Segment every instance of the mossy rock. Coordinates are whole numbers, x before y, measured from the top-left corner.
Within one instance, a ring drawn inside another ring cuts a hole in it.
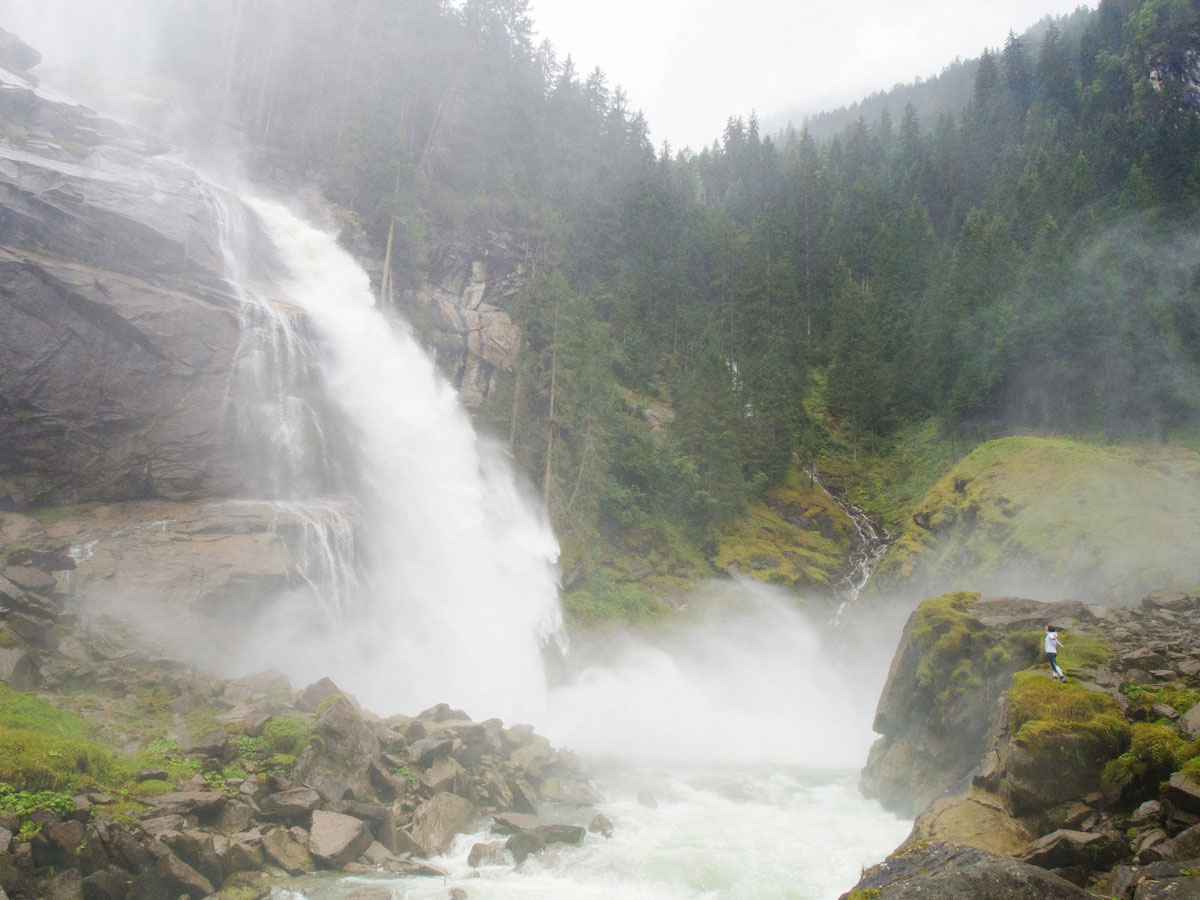
[[[1106,446],[1062,439],[1011,437],[982,444],[941,478],[914,512],[868,588],[868,597],[919,597],[964,584],[986,593],[1046,597],[1064,597],[1115,604],[1133,603],[1154,588],[1173,585],[1188,587],[1195,582],[1194,548],[1200,541],[1200,454],[1183,448],[1163,446]]]
[[[740,573],[764,582],[794,587],[814,587],[826,590],[831,588],[845,568],[851,549],[854,532],[853,523],[834,499],[818,484],[811,484],[808,475],[795,465],[784,482],[767,490],[762,499],[720,532],[712,562],[717,569],[729,573]]]

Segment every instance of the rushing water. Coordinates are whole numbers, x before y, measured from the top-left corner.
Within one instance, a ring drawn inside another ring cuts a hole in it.
[[[471,898],[631,898],[729,900],[756,898],[832,898],[854,881],[860,868],[892,850],[908,827],[857,793],[857,776],[872,738],[870,720],[887,656],[865,652],[861,658],[829,658],[816,627],[773,591],[747,581],[715,587],[693,598],[692,624],[652,643],[621,639],[576,653],[561,684],[547,684],[541,651],[561,625],[553,563],[558,545],[537,506],[520,491],[506,459],[479,439],[453,393],[406,329],[376,309],[365,274],[333,239],[274,202],[249,201],[289,274],[273,288],[245,288],[242,302],[286,309],[284,313],[250,310],[244,323],[250,343],[239,355],[255,383],[271,389],[279,418],[310,422],[309,411],[270,367],[308,358],[318,366],[340,435],[320,445],[335,453],[362,522],[338,544],[309,512],[309,555],[332,571],[331,555],[357,553],[361,579],[342,578],[320,628],[297,608],[275,617],[282,636],[273,662],[304,677],[328,674],[379,713],[410,712],[445,700],[476,717],[531,722],[554,742],[596,761],[602,810],[616,823],[612,839],[589,835],[582,847],[529,860],[516,872],[509,865],[470,869],[466,853],[487,835],[463,836],[440,864],[452,881],[327,876],[296,881],[289,893],[312,900],[347,897],[368,882],[406,898],[445,898],[449,886],[463,887]],[[344,504],[279,488],[281,510],[294,514]],[[308,453],[303,436],[324,433],[315,425],[291,431],[297,446],[275,443],[278,452]],[[543,814],[584,823],[598,810],[543,810]],[[313,343],[307,346],[287,308],[303,309]],[[336,590],[319,566],[312,571],[315,592]],[[304,459],[286,464],[301,473],[314,470]],[[638,802],[649,791],[657,805]]]

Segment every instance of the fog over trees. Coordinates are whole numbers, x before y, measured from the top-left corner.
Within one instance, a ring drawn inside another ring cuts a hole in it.
[[[1200,14],[1189,0],[1113,0],[1006,38],[927,83],[895,89],[778,135],[767,134],[755,116],[737,116],[698,154],[651,146],[646,121],[599,69],[583,74],[545,42],[535,46],[529,0],[303,0],[188,0],[163,17],[154,65],[210,117],[246,138],[259,176],[290,184],[318,183],[329,199],[354,213],[379,257],[390,241],[389,276],[398,291],[421,282],[431,246],[457,233],[502,232],[524,248],[533,272],[513,312],[525,335],[518,369],[494,395],[484,415],[512,440],[517,460],[541,486],[562,534],[582,536],[679,530],[701,548],[721,523],[819,449],[822,429],[802,400],[819,384],[829,412],[849,426],[856,442],[880,443],[906,424],[931,419],[966,443],[1014,429],[1164,437],[1193,424],[1200,409],[1200,323],[1195,222],[1200,206],[1200,131],[1195,68]],[[664,433],[653,432],[639,411],[649,403],[669,406],[676,416]]]

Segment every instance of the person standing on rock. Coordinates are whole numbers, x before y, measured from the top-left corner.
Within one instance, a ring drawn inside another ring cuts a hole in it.
[[[1045,639],[1045,652],[1051,668],[1053,678],[1057,681],[1065,682],[1065,675],[1059,667],[1057,663],[1057,648],[1066,648],[1058,639],[1057,629],[1052,625],[1047,625]]]

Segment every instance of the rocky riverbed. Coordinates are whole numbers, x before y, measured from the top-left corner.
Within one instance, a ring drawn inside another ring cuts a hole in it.
[[[413,716],[380,717],[364,709],[326,678],[297,691],[278,671],[225,681],[147,644],[130,626],[105,618],[84,618],[61,591],[74,562],[52,540],[0,547],[0,713],[7,717],[0,759],[0,897],[105,900],[212,896],[252,900],[290,876],[322,870],[442,878],[443,872],[421,860],[446,852],[454,837],[490,825],[496,837],[471,854],[478,863],[515,865],[548,847],[605,839],[613,825],[588,809],[598,799],[577,761],[526,726],[474,721],[442,704]],[[73,739],[60,741],[21,726],[38,717]],[[551,803],[560,810],[554,823],[541,822],[538,809]],[[33,764],[41,753],[64,761],[62,766]]]

